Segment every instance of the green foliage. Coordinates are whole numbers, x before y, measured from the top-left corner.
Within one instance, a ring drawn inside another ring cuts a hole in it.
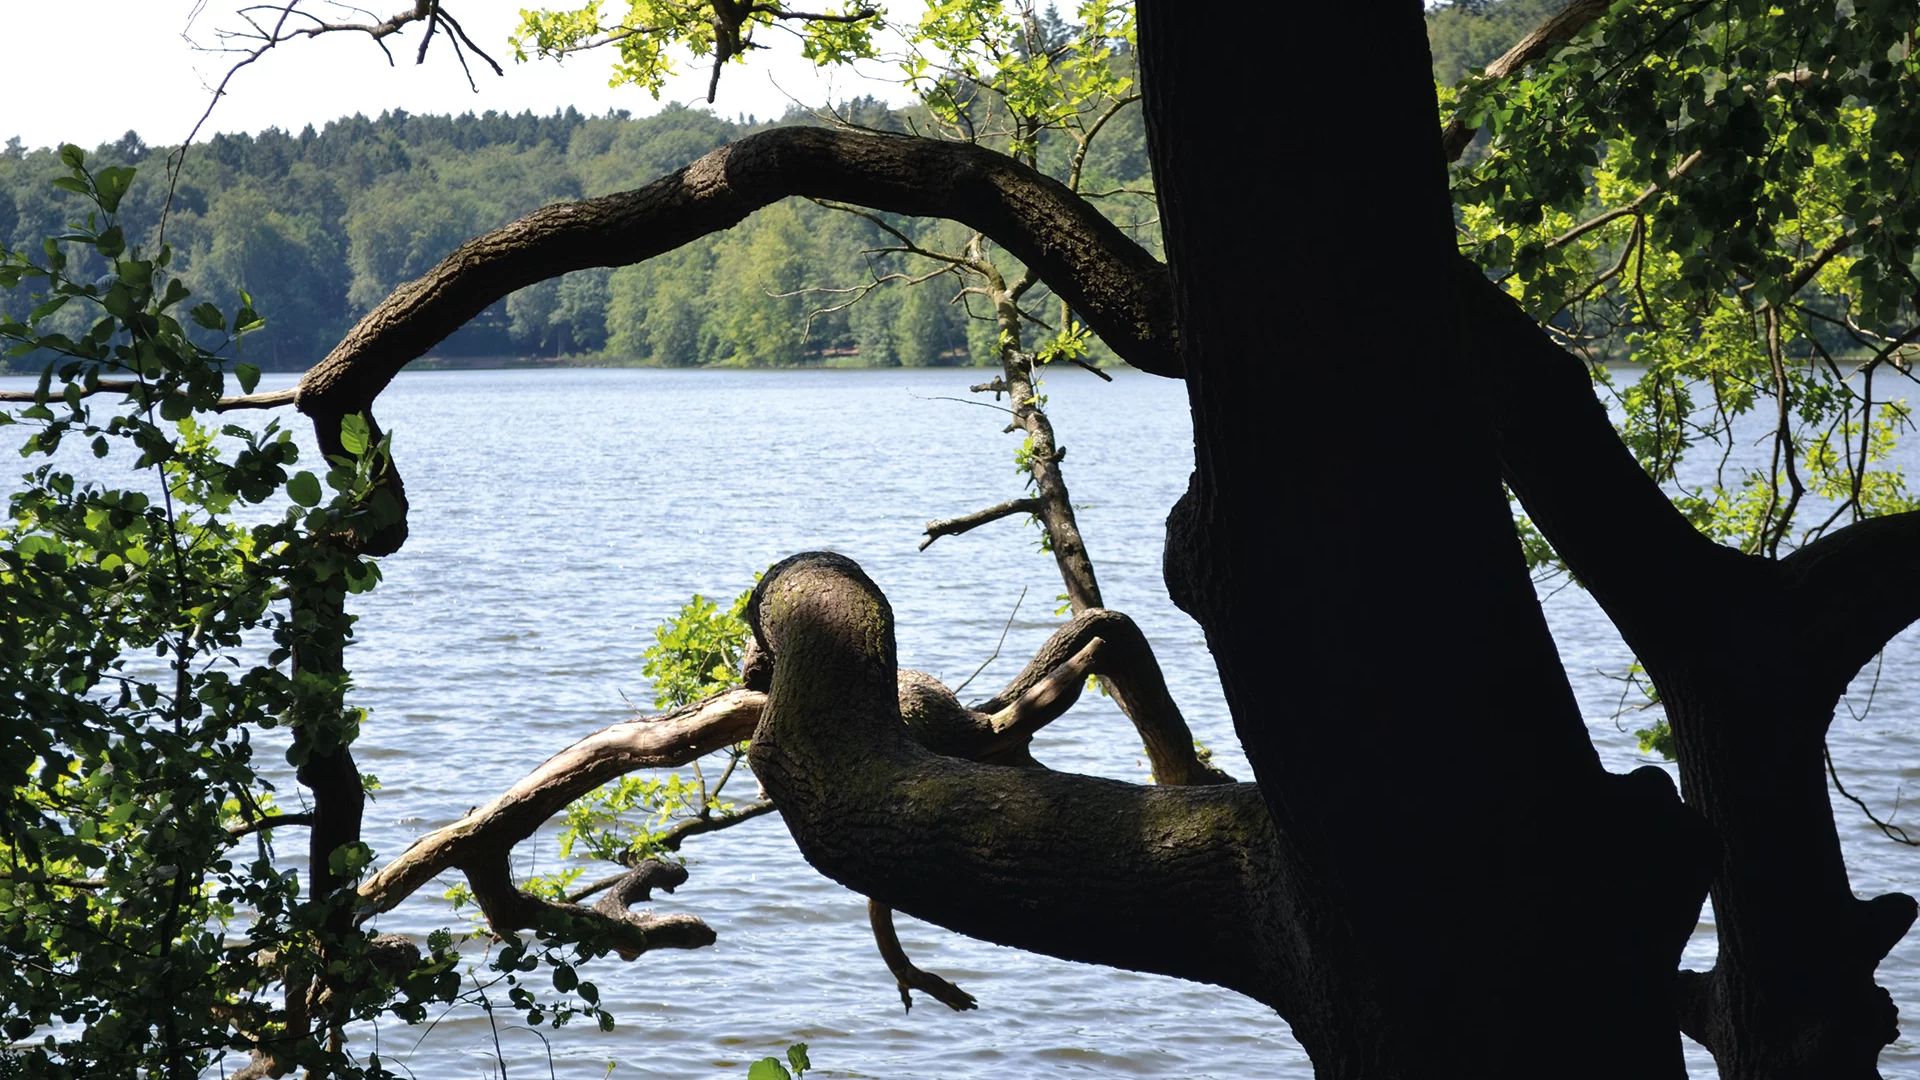
[[[748,1080],[793,1080],[809,1071],[812,1067],[808,1054],[808,1046],[804,1043],[789,1045],[786,1051],[786,1062],[771,1056],[756,1061],[750,1066],[747,1074]]]
[[[189,155],[168,229],[176,270],[196,280],[196,299],[230,311],[251,291],[274,316],[246,342],[247,361],[265,370],[300,369],[326,353],[368,308],[474,235],[553,201],[631,188],[765,125],[723,121],[706,112],[672,106],[651,117],[552,115],[418,116],[400,112],[339,120],[318,131],[216,137]],[[601,363],[787,365],[835,362],[926,364],[967,363],[968,316],[945,289],[881,289],[850,310],[823,311],[839,301],[819,293],[770,298],[766,294],[863,280],[905,268],[903,256],[864,254],[891,242],[872,222],[797,200],[640,266],[578,273],[531,287],[488,309],[434,350],[438,357],[583,357]],[[55,151],[0,155],[0,244],[37,251],[40,237],[64,232],[65,210],[47,194],[46,173],[61,168]],[[1144,140],[1135,110],[1109,123],[1085,170],[1090,182],[1112,188],[1144,185]],[[166,187],[143,170],[133,177],[121,202],[129,220],[153,221]],[[923,113],[856,101],[842,107],[848,116],[891,131],[926,126]],[[946,245],[950,227],[932,220],[889,219],[917,240]],[[45,327],[74,338],[85,332],[78,308],[50,313]],[[109,269],[91,250],[74,251],[74,276],[87,280]],[[23,321],[32,309],[23,296],[0,292],[0,311]],[[51,355],[10,357],[15,369],[38,371]],[[1112,199],[1116,209],[1144,219],[1146,200]],[[101,149],[107,155],[146,153],[136,140]],[[1048,137],[1041,144],[1056,161],[1066,152]],[[896,302],[862,311],[890,292]]]
[[[265,325],[245,293],[233,314],[191,297],[166,248],[146,256],[112,210],[137,183],[128,170],[92,168],[78,147],[63,147],[58,189],[86,200],[82,219],[31,252],[0,250],[0,288],[27,293],[28,318],[0,317],[0,339],[14,355],[51,356],[31,405],[0,413],[0,425],[25,433],[19,452],[32,463],[0,524],[0,658],[11,693],[0,700],[9,737],[0,747],[0,1027],[11,1044],[9,1064],[39,1077],[197,1075],[264,1036],[284,1063],[325,1076],[391,1077],[377,1052],[357,1057],[325,1039],[328,1025],[383,1017],[421,1023],[435,1003],[495,1008],[488,991],[505,986],[507,1004],[531,1024],[561,1025],[582,1016],[613,1024],[576,966],[610,950],[596,926],[556,916],[527,942],[507,941],[464,986],[453,934],[434,931],[417,963],[383,950],[345,914],[376,853],[353,839],[327,855],[337,892],[315,893],[310,874],[286,865],[262,820],[276,812],[275,766],[254,756],[265,745],[297,768],[354,742],[367,716],[346,701],[352,684],[339,660],[353,639],[341,598],[376,586],[380,570],[344,539],[391,523],[397,507],[378,482],[392,441],[355,414],[341,421],[342,454],[311,467],[277,420],[255,428],[217,420],[218,400],[257,383],[259,367],[235,360],[237,341]],[[320,978],[332,1007],[308,1029],[287,1031],[288,1014],[272,1005],[274,986],[302,987]],[[524,978],[544,966],[559,997]],[[78,315],[78,335],[51,325]],[[362,774],[359,795],[379,786]]]
[[[6,800],[0,814],[0,1027],[13,1044],[14,1063],[36,1076],[197,1074],[238,1042],[228,1017],[250,1015],[273,972],[332,969],[345,1020],[389,1014],[412,1021],[457,989],[450,938],[436,936],[422,962],[406,971],[372,963],[369,935],[328,921],[348,894],[316,895],[278,861],[266,834],[234,831],[271,811],[274,787],[254,758],[259,734],[287,724],[290,763],[351,743],[365,716],[344,703],[350,681],[324,664],[295,668],[294,657],[336,655],[351,643],[351,622],[336,598],[375,586],[379,569],[338,538],[388,521],[395,508],[374,482],[385,443],[299,471],[300,451],[276,421],[254,429],[212,419],[230,379],[248,385],[258,370],[233,361],[234,342],[263,323],[249,305],[228,316],[208,303],[191,307],[192,331],[178,320],[190,296],[165,247],[151,255],[129,242],[118,214],[135,177],[127,167],[92,168],[80,148],[63,147],[55,187],[84,201],[83,217],[33,252],[0,251],[0,287],[30,293],[27,318],[0,317],[0,337],[15,355],[50,355],[33,402],[0,420],[27,433],[18,450],[31,463],[0,527],[0,652],[11,693],[0,699],[9,737],[0,749]],[[376,1058],[354,1063],[309,1040],[293,1056],[303,1064],[339,1076],[386,1075]],[[372,854],[356,842],[332,852],[333,867],[351,882]],[[84,329],[75,335],[50,326],[57,315]]]
[[[696,592],[674,617],[655,628],[656,643],[645,650],[642,671],[653,682],[655,707],[664,709],[682,706],[735,684],[749,633],[744,617],[751,589],[739,594],[725,610]]]
[[[1601,389],[1614,397],[1621,436],[1640,462],[1703,534],[1748,552],[1776,559],[1843,523],[1919,507],[1892,457],[1898,433],[1909,426],[1909,407],[1889,385],[1911,368],[1920,331],[1920,183],[1914,151],[1920,144],[1920,10],[1910,4],[1676,5],[1639,0],[1622,4],[1547,61],[1497,83],[1470,75],[1442,98],[1488,132],[1483,152],[1464,158],[1453,179],[1463,248],[1568,346],[1587,355]],[[1533,8],[1522,0],[1492,0],[1429,15],[1435,44],[1459,29]],[[1658,724],[1641,733],[1644,749],[1664,752],[1666,736]],[[1559,565],[1543,541],[1526,545],[1535,566]],[[1732,452],[1758,441],[1767,451],[1761,463]]]

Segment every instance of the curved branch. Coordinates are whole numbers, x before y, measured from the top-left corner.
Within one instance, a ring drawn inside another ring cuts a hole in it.
[[[1144,786],[1041,770],[994,767],[935,755],[914,743],[902,726],[897,698],[892,616],[884,597],[850,559],[814,552],[778,563],[757,585],[748,613],[760,651],[773,662],[771,689],[748,756],[809,862],[829,876],[883,903],[971,936],[1065,958],[1155,972],[1227,986],[1274,1004],[1285,981],[1263,964],[1288,951],[1249,948],[1246,935],[1279,927],[1275,882],[1281,879],[1279,843],[1258,790],[1251,784],[1186,787]]]
[[[1149,253],[1060,183],[983,147],[911,137],[792,126],[758,133],[712,152],[684,168],[633,191],[549,206],[462,245],[425,276],[401,286],[357,324],[334,350],[302,378],[297,399],[302,412],[320,418],[364,410],[400,369],[493,303],[520,288],[576,269],[631,265],[730,226],[772,201],[796,195],[839,200],[887,212],[952,218],[985,233],[1037,271],[1125,360],[1158,375],[1178,373],[1166,271]]]
[[[1692,628],[1670,617],[1674,596],[1697,595],[1701,582],[1725,580],[1765,571],[1751,560],[1706,538],[1679,512],[1623,445],[1580,359],[1561,347],[1500,288],[1463,257],[1458,264],[1458,313],[1466,353],[1478,359],[1487,377],[1500,459],[1509,486],[1546,537],[1619,628],[1630,646],[1642,654],[1671,656],[1698,643]]]
[[[1079,690],[1065,685],[1090,673],[1102,676],[1117,705],[1131,719],[1144,743],[1156,784],[1177,786],[1232,783],[1232,778],[1199,756],[1192,733],[1172,696],[1148,640],[1133,620],[1121,612],[1097,608],[1081,612],[1049,638],[1025,668],[995,696],[972,706],[975,711],[993,714],[993,727],[1000,733],[1019,726],[1034,730],[1070,708]],[[1078,655],[1096,640],[1102,645],[1082,658]],[[1072,696],[1059,698],[1071,688]]]
[[[1920,617],[1920,543],[1920,510],[1859,521],[1798,549],[1780,562],[1789,582],[1795,611],[1809,647],[1797,653],[1818,666],[1829,682],[1840,690],[1898,633]]]
[[[870,924],[880,953],[890,972],[895,978],[904,1009],[910,1012],[912,1005],[911,990],[918,989],[957,1012],[978,1008],[974,996],[939,975],[919,969],[905,953],[894,927],[891,908],[870,898],[868,904]]]
[[[586,924],[625,960],[633,960],[643,953],[658,948],[702,948],[717,940],[714,931],[697,917],[681,913],[661,914],[631,912],[617,893],[590,908],[567,902],[542,899],[516,887],[512,880],[505,849],[486,857],[476,858],[462,866],[489,925],[502,936],[521,929],[554,929],[569,922]],[[643,889],[633,900],[645,898]]]
[[[452,824],[428,834],[360,886],[359,918],[389,910],[443,871],[508,850],[568,804],[615,777],[637,769],[675,766],[749,737],[759,718],[765,697],[757,691],[736,688],[660,716],[617,724],[585,737],[549,759],[501,795]]]

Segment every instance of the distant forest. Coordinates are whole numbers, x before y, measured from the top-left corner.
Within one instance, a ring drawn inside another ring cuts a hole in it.
[[[302,131],[216,136],[188,153],[165,232],[177,268],[198,295],[231,312],[245,289],[268,322],[242,344],[246,359],[268,370],[301,370],[318,360],[356,320],[399,284],[425,272],[459,243],[546,204],[636,187],[769,123],[724,120],[702,110],[672,106],[650,117],[518,114],[354,116]],[[765,367],[842,362],[871,366],[985,363],[993,358],[992,319],[971,317],[952,277],[878,287],[849,305],[853,289],[890,273],[925,274],[932,263],[868,251],[897,244],[871,221],[800,199],[756,213],[736,228],[635,267],[580,272],[526,289],[495,306],[435,350],[440,358],[574,358],[604,363]],[[12,138],[0,152],[0,242],[29,251],[62,232],[79,205],[48,185],[62,170],[53,148],[28,149]],[[1551,10],[1555,0],[1479,0],[1429,12],[1437,75],[1448,82],[1494,57]],[[1108,125],[1094,144],[1082,190],[1119,193],[1098,201],[1101,208],[1150,246],[1158,244],[1141,117],[1135,106]],[[119,215],[130,237],[151,239],[166,197],[166,149],[130,133],[93,151],[93,165],[134,164],[140,171]],[[895,132],[920,131],[922,116],[866,100],[842,107],[840,120]],[[924,246],[956,248],[966,234],[951,223],[887,219]],[[26,288],[0,293],[0,313],[23,319],[35,302]],[[50,327],[76,336],[87,329],[88,314],[75,305],[55,315],[74,324]],[[1065,156],[1065,147],[1042,145],[1042,165]],[[823,123],[821,118],[797,113],[774,123]],[[19,369],[39,370],[45,358],[13,358]]]
[[[350,325],[398,285],[423,273],[460,243],[548,203],[638,187],[766,124],[728,121],[701,110],[672,106],[651,117],[505,114],[355,116],[303,131],[216,136],[188,154],[165,233],[178,269],[199,298],[233,309],[246,289],[268,324],[242,343],[248,360],[268,370],[301,370],[322,357]],[[739,226],[638,266],[580,272],[524,290],[491,308],[435,351],[439,357],[587,357],[601,362],[670,365],[781,366],[846,360],[872,366],[962,364],[993,356],[991,312],[953,302],[958,280],[944,274],[917,286],[883,285],[849,306],[849,290],[895,270],[925,275],[936,264],[865,252],[898,244],[869,220],[802,200],[790,200],[755,214]],[[48,185],[63,170],[53,149],[26,150],[15,138],[0,153],[0,240],[25,251],[62,232],[79,204]],[[131,238],[150,237],[166,196],[165,152],[131,133],[94,151],[93,165],[132,164],[140,171],[118,217]],[[1140,113],[1132,107],[1094,142],[1085,190],[1150,189]],[[847,122],[904,133],[916,125],[915,113],[857,100],[839,111]],[[949,223],[903,219],[890,222],[927,246],[957,249],[967,234]],[[1151,197],[1123,196],[1105,201],[1117,221],[1140,224],[1154,216]],[[34,304],[25,287],[0,295],[0,311],[21,319]],[[62,331],[78,336],[90,317],[75,304]],[[45,360],[26,356],[17,366],[38,371]],[[820,123],[818,118],[795,114],[779,123]]]

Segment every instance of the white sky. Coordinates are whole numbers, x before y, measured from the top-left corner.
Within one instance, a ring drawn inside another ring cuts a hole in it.
[[[236,25],[232,13],[244,0],[207,0],[196,17],[196,0],[0,0],[0,33],[7,42],[4,89],[0,89],[0,141],[15,135],[31,148],[73,142],[89,148],[135,129],[151,145],[175,144],[186,137],[234,57],[195,51],[185,33],[204,45],[217,44],[215,30]],[[337,34],[285,43],[236,75],[203,132],[257,132],[273,125],[292,132],[358,111],[371,117],[395,106],[416,113],[552,111],[570,105],[591,116],[617,107],[644,116],[671,100],[704,107],[710,67],[689,61],[657,102],[642,89],[607,87],[609,56],[589,51],[560,64],[544,60],[515,65],[506,42],[522,7],[538,6],[541,0],[446,0],[470,36],[501,63],[507,75],[497,78],[482,62],[473,64],[478,94],[469,89],[451,50],[437,33],[424,65],[413,64],[422,29],[418,24],[387,40],[395,67],[364,34]],[[779,116],[794,98],[809,106],[868,93],[905,101],[898,88],[841,71],[830,78],[799,57],[797,40],[777,31],[760,39],[771,46],[726,69],[712,110],[723,116]],[[303,0],[301,7],[331,21],[369,21],[322,0]],[[361,0],[383,16],[411,6],[409,0]],[[875,63],[866,69],[885,78],[895,69]]]

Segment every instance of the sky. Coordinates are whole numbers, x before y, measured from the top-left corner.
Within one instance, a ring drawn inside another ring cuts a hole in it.
[[[4,88],[0,88],[0,141],[16,135],[30,148],[72,142],[90,148],[133,130],[153,146],[178,143],[192,130],[234,57],[193,48],[220,44],[216,31],[239,25],[233,15],[243,0],[0,0],[0,28],[9,44]],[[291,132],[357,112],[372,116],[395,107],[416,113],[553,111],[570,105],[592,116],[618,108],[643,116],[675,101],[703,107],[711,67],[689,60],[658,102],[640,88],[608,88],[609,57],[591,51],[566,60],[515,64],[505,40],[518,23],[518,11],[539,0],[447,0],[446,7],[507,72],[502,78],[475,62],[477,93],[470,88],[452,52],[437,34],[423,66],[413,63],[422,30],[417,24],[387,41],[396,62],[391,68],[377,45],[362,34],[335,34],[285,43],[236,75],[199,137],[219,132],[257,132],[273,125]],[[723,116],[779,116],[795,100],[810,106],[868,93],[905,102],[899,87],[843,71],[827,76],[800,57],[796,40],[776,32],[743,64],[728,64],[712,109]],[[368,21],[365,16],[324,0],[301,0],[300,7],[330,21]],[[410,0],[363,0],[382,16],[411,7]],[[882,78],[893,70],[876,62],[865,69]]]

